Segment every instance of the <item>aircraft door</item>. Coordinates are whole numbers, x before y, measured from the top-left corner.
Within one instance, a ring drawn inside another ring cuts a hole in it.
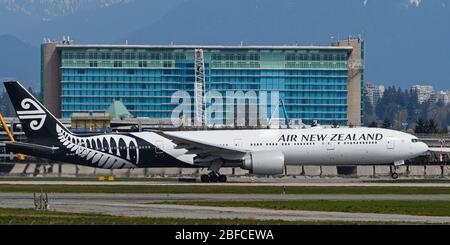
[[[387,139],[387,149],[393,150],[394,148],[395,150],[395,143],[393,139]]]
[[[335,142],[328,142],[327,145],[327,150],[330,151],[334,151],[335,149]]]
[[[326,143],[327,153],[325,157],[325,160],[330,160],[328,161],[334,162],[336,159],[337,155],[335,148],[335,142],[328,142]]]

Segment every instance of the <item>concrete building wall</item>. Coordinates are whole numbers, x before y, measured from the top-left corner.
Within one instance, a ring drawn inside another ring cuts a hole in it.
[[[41,49],[41,89],[43,97],[44,106],[54,115],[58,118],[61,118],[61,82],[60,84],[61,73],[60,69],[61,65],[61,60],[60,55],[57,48],[58,43],[43,43]]]
[[[1,173],[10,176],[23,176],[64,177],[86,177],[109,176],[115,176],[119,178],[134,178],[157,177],[170,177],[174,178],[181,177],[197,177],[209,173],[209,169],[190,169],[168,168],[136,169],[125,169],[119,170],[99,169],[73,165],[69,164],[56,164],[52,166],[48,165],[34,164],[15,164],[11,169],[10,173]],[[275,176],[278,177],[292,178],[301,177],[334,178],[344,177],[349,178],[390,178],[393,166],[357,166],[355,174],[339,174],[335,166],[287,166],[285,176]],[[401,166],[396,171],[400,176],[400,178],[450,178],[450,167],[446,166]],[[249,171],[238,168],[226,168],[220,171],[227,176],[242,177],[250,176]],[[264,176],[268,178],[273,176]]]
[[[352,46],[353,49],[348,60],[348,81],[347,86],[348,94],[347,98],[348,108],[348,124],[355,126],[361,126],[362,122],[362,96],[364,64],[364,41],[360,39],[347,39],[349,40],[338,41],[332,44],[338,46]]]
[[[428,177],[440,177],[444,174],[443,173],[441,166],[426,166],[424,172],[425,170],[425,176]]]
[[[358,166],[357,169],[357,176],[364,177],[374,177],[375,171],[374,167],[372,166]]]
[[[424,176],[425,174],[425,167],[423,166],[409,166],[409,176],[416,177],[420,176]]]
[[[334,166],[322,166],[322,177],[333,177],[337,176],[337,168]]]
[[[298,176],[302,174],[302,167],[300,166],[287,166],[286,169],[286,175],[289,176]]]
[[[322,172],[320,167],[316,166],[304,166],[305,176],[317,177],[321,176]]]

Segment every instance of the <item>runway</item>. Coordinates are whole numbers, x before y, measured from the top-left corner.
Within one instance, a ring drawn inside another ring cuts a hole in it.
[[[225,201],[233,200],[242,201],[299,200],[417,200],[429,200],[450,201],[450,195],[344,195],[330,194],[308,195],[249,195],[227,194],[49,194],[50,210],[66,212],[106,214],[133,217],[153,217],[201,219],[245,219],[268,220],[301,221],[332,221],[397,222],[440,223],[450,224],[450,217],[439,217],[385,214],[347,213],[339,212],[298,211],[282,210],[274,210],[255,208],[237,207],[206,207],[179,205],[155,204],[155,202],[168,201],[206,200]],[[28,193],[0,193],[0,208],[33,208],[33,195]]]

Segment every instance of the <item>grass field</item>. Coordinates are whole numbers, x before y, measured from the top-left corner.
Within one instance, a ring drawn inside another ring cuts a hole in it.
[[[233,194],[322,194],[410,194],[450,194],[450,188],[446,187],[437,188],[435,187],[292,187],[270,186],[203,186],[181,185],[153,186],[143,186],[135,185],[131,186],[119,185],[16,185],[12,184],[10,185],[0,185],[0,192],[39,192],[43,190],[50,193],[159,193],[166,194],[187,193],[222,194],[226,193]]]
[[[301,201],[225,201],[216,202],[218,201],[187,201],[165,202],[163,204],[189,205],[204,206],[231,207],[250,207],[280,210],[298,210],[317,211],[340,212],[363,213],[403,214],[407,215],[430,216],[450,216],[450,201],[364,201],[330,201],[326,200],[312,201]]]
[[[27,209],[4,209],[0,208],[0,225],[373,225],[396,224],[404,224],[406,223],[390,222],[345,222],[323,221],[299,221],[293,222],[273,220],[264,221],[256,220],[232,219],[182,219],[160,218],[148,218],[126,217],[114,216],[95,214],[87,214],[67,213],[48,211],[38,211]]]

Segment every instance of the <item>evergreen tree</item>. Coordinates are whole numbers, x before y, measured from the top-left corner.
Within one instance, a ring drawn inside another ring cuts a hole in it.
[[[436,123],[433,119],[431,119],[427,121],[425,125],[425,132],[429,134],[433,134],[438,133],[438,127]]]
[[[378,126],[378,124],[374,121],[373,121],[369,124],[369,128],[377,128]]]
[[[423,119],[421,118],[419,118],[416,123],[415,132],[415,133],[420,134],[426,133],[425,132],[425,123]]]
[[[391,123],[389,119],[387,118],[385,118],[382,124],[382,128],[391,128]]]
[[[411,90],[402,90],[397,87],[390,86],[386,88],[383,96],[373,107],[365,106],[365,125],[369,125],[373,121],[382,121],[387,118],[390,122],[395,122],[390,126],[396,129],[403,129],[403,123],[406,123],[412,127],[413,127],[420,121],[421,124],[415,128],[416,133],[422,133],[435,132],[444,127],[450,124],[450,104],[444,105],[441,103],[426,102],[421,104],[418,103],[418,97],[416,92]],[[432,125],[425,126],[425,124],[431,123],[427,120],[433,117]],[[368,105],[365,100],[365,105]]]

